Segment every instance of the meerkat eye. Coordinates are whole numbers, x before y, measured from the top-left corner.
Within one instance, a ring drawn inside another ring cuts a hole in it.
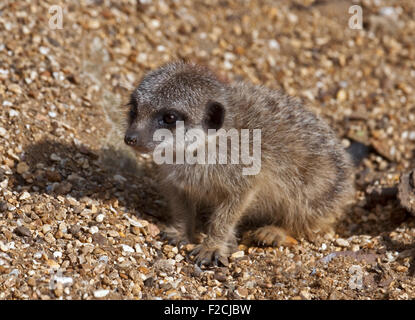
[[[132,97],[131,95],[130,100],[126,105],[127,108],[128,106],[128,112],[127,114],[130,125],[136,119],[138,115],[137,110],[137,104],[133,96]]]
[[[164,124],[174,124],[177,120],[177,116],[175,114],[171,113],[165,113],[163,116],[162,120]]]
[[[128,120],[130,125],[135,121],[138,115],[135,106],[131,106],[129,111],[128,112]]]
[[[137,113],[135,108],[133,106],[129,111],[129,117],[132,121],[133,120],[137,117]]]
[[[169,109],[171,110],[163,110],[156,114],[156,118],[155,118],[158,123],[159,126],[164,127],[171,127],[175,125],[177,121],[185,121],[185,116],[180,112],[175,110]]]

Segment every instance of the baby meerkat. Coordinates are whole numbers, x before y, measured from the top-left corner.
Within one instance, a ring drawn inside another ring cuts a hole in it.
[[[221,80],[206,68],[191,63],[175,62],[166,65],[146,75],[131,96],[125,143],[140,152],[154,152],[159,143],[153,137],[157,129],[168,129],[175,133],[177,123],[182,120],[185,132],[197,127],[206,133],[206,142],[217,134],[209,134],[208,129],[225,130],[260,129],[260,170],[255,174],[243,174],[244,163],[175,163],[158,165],[161,190],[169,201],[173,222],[163,234],[172,244],[196,243],[198,238],[196,231],[204,231],[206,235],[192,252],[197,264],[211,265],[226,260],[232,246],[236,242],[235,233],[239,225],[252,224],[260,227],[251,233],[252,240],[264,245],[288,245],[296,243],[293,237],[307,237],[311,240],[316,233],[330,231],[333,223],[343,212],[353,193],[352,170],[351,160],[326,122],[303,107],[299,101],[287,96],[281,92],[241,82],[231,83]],[[226,157],[230,160],[232,148],[227,148]],[[200,223],[200,215],[207,217],[206,223]],[[175,159],[179,149],[174,148]]]

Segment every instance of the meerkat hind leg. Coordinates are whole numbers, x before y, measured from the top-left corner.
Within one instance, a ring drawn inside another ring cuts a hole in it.
[[[266,225],[255,230],[251,235],[251,242],[256,243],[263,246],[292,246],[298,244],[298,241],[289,235],[286,230],[280,227],[273,225]]]

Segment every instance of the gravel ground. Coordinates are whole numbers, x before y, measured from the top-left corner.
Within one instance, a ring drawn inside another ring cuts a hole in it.
[[[415,220],[400,206],[396,193],[400,175],[415,167],[415,1],[355,0],[363,9],[363,30],[348,29],[350,1],[297,0],[293,1],[150,1],[16,1],[2,0],[0,7],[0,299],[415,299],[414,258],[408,253],[415,245]],[[157,191],[150,159],[134,155],[123,146],[120,107],[128,101],[129,91],[148,70],[179,57],[207,64],[231,80],[241,78],[285,91],[302,99],[334,127],[346,145],[360,151],[364,158],[356,169],[357,190],[354,205],[332,234],[319,238],[313,244],[302,238],[296,247],[259,248],[241,244],[227,267],[208,269],[197,268],[186,255],[192,245],[179,249],[159,240],[158,234],[167,215],[165,201]],[[64,10],[62,30],[49,27],[49,7],[57,4]]]

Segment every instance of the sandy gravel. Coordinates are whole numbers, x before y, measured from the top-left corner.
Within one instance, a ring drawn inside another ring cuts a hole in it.
[[[408,253],[415,245],[415,219],[399,205],[396,193],[400,175],[415,166],[415,1],[355,0],[363,9],[363,30],[353,30],[348,27],[350,1],[297,0],[293,1],[244,1],[240,0],[200,1],[107,1],[19,1],[1,0],[0,8],[0,299],[415,299],[414,258]],[[231,80],[241,79],[283,90],[302,99],[333,126],[347,147],[351,145],[365,157],[356,168],[357,191],[353,207],[339,224],[335,234],[325,236],[312,243],[302,238],[294,248],[262,248],[240,245],[227,267],[200,270],[187,256],[190,246],[179,249],[159,240],[158,234],[167,216],[166,204],[156,188],[150,159],[136,156],[123,146],[120,107],[128,101],[129,91],[148,70],[179,57],[207,64]],[[63,10],[63,29],[50,29],[50,5],[59,4]]]

